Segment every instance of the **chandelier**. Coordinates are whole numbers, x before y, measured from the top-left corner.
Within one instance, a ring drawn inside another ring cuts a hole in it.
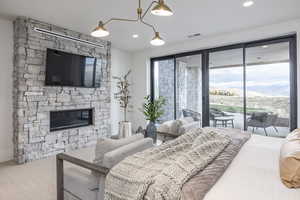
[[[144,19],[146,15],[150,10],[151,8],[151,14],[159,16],[169,16],[173,15],[173,13],[171,9],[165,4],[164,0],[153,1],[148,7],[144,13],[141,7],[141,0],[138,0],[137,17],[137,19],[114,18],[112,18],[105,22],[99,21],[99,23],[97,27],[90,34],[94,37],[104,37],[110,35],[109,31],[105,28],[106,25],[113,21],[137,22],[139,22],[149,27],[153,30],[154,34],[154,36],[150,43],[155,46],[160,46],[165,44],[165,41],[161,38],[159,33],[156,29],[154,25],[147,23]]]

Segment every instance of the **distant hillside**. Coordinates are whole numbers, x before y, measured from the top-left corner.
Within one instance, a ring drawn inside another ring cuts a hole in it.
[[[261,97],[266,96],[281,96],[286,97],[284,96],[289,96],[289,88],[285,86],[279,86],[273,85],[275,86],[257,86],[247,87],[247,96],[249,97],[253,97],[257,96]],[[242,97],[243,95],[243,89],[235,88],[211,88],[210,91],[226,91],[230,94],[234,94],[232,95],[226,95],[229,96],[238,96]]]

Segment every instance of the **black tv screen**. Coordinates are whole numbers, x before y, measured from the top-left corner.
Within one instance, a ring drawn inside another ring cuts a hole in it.
[[[100,77],[97,71],[101,70],[96,58],[79,55],[69,53],[51,49],[47,49],[46,68],[46,80],[45,82],[46,86],[59,86],[82,87],[86,87],[88,88],[99,87],[100,83]]]

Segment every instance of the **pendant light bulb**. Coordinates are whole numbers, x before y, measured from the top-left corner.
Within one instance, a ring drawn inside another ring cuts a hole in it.
[[[153,10],[152,8],[151,12],[153,15],[162,16],[169,16],[173,15],[173,11],[164,3],[164,0],[159,0],[157,5],[153,7]]]
[[[151,45],[156,46],[161,46],[165,44],[165,41],[160,37],[159,32],[156,32],[154,38],[150,41]]]
[[[107,28],[106,30],[102,21],[100,21],[98,25],[91,33],[92,36],[95,37],[104,37],[109,35],[109,31],[107,31]]]

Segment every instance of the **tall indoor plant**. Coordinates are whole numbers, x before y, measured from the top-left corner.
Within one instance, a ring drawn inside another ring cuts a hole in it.
[[[123,114],[124,118],[122,122],[121,120],[119,123],[119,137],[123,137],[130,136],[131,134],[131,124],[128,120],[127,122],[127,115],[130,99],[131,99],[129,87],[130,85],[128,78],[131,72],[131,70],[129,70],[125,75],[121,77],[113,76],[113,79],[117,80],[117,89],[118,91],[114,94],[114,98],[118,101],[121,109],[123,109]]]
[[[160,97],[157,99],[152,100],[150,96],[149,95],[144,98],[145,100],[144,104],[143,102],[143,107],[141,110],[145,116],[146,120],[150,121],[149,122],[146,128],[146,137],[151,137],[154,141],[156,143],[157,136],[156,131],[156,123],[159,118],[164,114],[163,106],[166,104],[166,100],[164,97]]]

